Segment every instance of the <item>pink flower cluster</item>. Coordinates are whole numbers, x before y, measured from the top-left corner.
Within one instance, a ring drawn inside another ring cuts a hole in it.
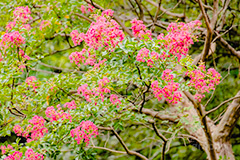
[[[2,40],[0,44],[0,47],[4,47],[5,49],[11,46],[12,48],[13,46],[14,45],[15,45],[19,47],[21,44],[25,44],[25,38],[23,38],[21,34],[17,31],[13,31],[15,32],[5,33],[3,36]]]
[[[154,92],[155,97],[160,101],[162,98],[163,95],[169,103],[176,104],[180,101],[182,96],[180,92],[178,91],[179,87],[179,83],[176,83],[172,81],[166,83],[168,84],[162,88],[160,87],[159,86],[158,81],[154,81],[151,86]]]
[[[152,39],[151,35],[152,37],[152,35],[151,31],[146,29],[146,27],[141,20],[137,20],[136,18],[134,19],[130,22],[132,25],[131,30],[132,28],[132,32],[134,36],[139,38],[141,39],[145,39],[147,38]]]
[[[87,65],[91,65],[91,66],[95,65],[96,59],[95,60],[95,55],[91,55],[91,53],[87,50],[85,48],[80,52],[75,52],[71,53],[71,55],[69,57],[71,63],[76,62],[74,63],[78,66],[81,66],[81,64]]]
[[[27,21],[32,19],[31,14],[30,16],[31,12],[29,8],[27,7],[29,6],[24,7],[21,6],[21,7],[14,8],[16,9],[13,11],[13,13],[15,17],[14,21],[18,21],[24,23],[28,22]]]
[[[83,84],[85,85],[80,86],[77,91],[79,93],[77,94],[82,94],[82,96],[84,96],[86,100],[86,101],[91,102],[90,97],[92,95],[92,91],[88,89],[87,90],[88,84]]]
[[[25,153],[25,157],[27,157],[23,160],[43,160],[44,158],[44,156],[43,155],[33,151],[34,150],[30,148],[29,147]],[[15,151],[14,153],[6,157],[4,160],[21,160],[23,153],[18,151]]]
[[[111,101],[113,105],[117,105],[117,108],[119,108],[119,104],[121,104],[121,102],[118,98],[118,96],[114,94],[111,94],[110,97],[110,101]]]
[[[6,26],[6,32],[10,31],[15,27],[16,23],[16,21],[12,21],[14,22],[9,22]]]
[[[40,29],[42,31],[44,29],[48,26],[50,26],[50,22],[47,20],[42,20],[40,24],[39,30]]]
[[[27,78],[25,82],[29,85],[27,86],[30,86],[34,89],[32,90],[36,90],[38,87],[37,85],[36,87],[36,82],[34,82],[38,79],[34,76],[31,76]]]
[[[22,154],[22,152],[16,151],[14,153],[10,155],[3,159],[6,160],[21,160]]]
[[[25,130],[20,126],[19,125],[15,125],[13,129],[13,130],[18,136],[22,136],[26,138],[27,138],[27,142],[31,142],[33,140],[37,140],[41,138],[42,138],[45,133],[48,133],[48,129],[44,127],[45,119],[42,117],[36,115],[30,120],[29,121],[30,125],[27,126]]]
[[[90,121],[82,121],[79,126],[74,129],[71,130],[70,133],[73,138],[75,137],[75,139],[77,142],[77,144],[81,144],[79,143],[84,142],[86,143],[86,146],[88,146],[90,139],[93,135],[95,138],[98,134],[98,129],[94,123]]]
[[[0,147],[1,151],[2,149],[2,154],[4,154],[9,151],[13,150],[13,147],[12,146],[8,144],[7,147],[3,145],[3,146]]]
[[[70,109],[76,109],[76,104],[74,100],[73,101],[65,103],[64,106],[65,107],[69,108]]]
[[[206,92],[208,93],[212,90],[215,90],[215,85],[218,85],[220,82],[221,76],[215,69],[211,68],[206,71],[205,66],[203,65],[199,65],[198,68],[192,71],[189,71],[185,74],[187,75],[191,78],[190,83],[189,85],[195,88],[198,93],[195,95],[195,99],[196,99],[199,101],[201,101],[202,98],[206,96],[202,94]]]
[[[145,47],[141,49],[138,53],[136,57],[136,60],[141,62],[145,62],[145,58],[149,57],[149,51],[150,50],[146,49],[146,47]]]
[[[73,41],[75,45],[80,43],[83,39],[85,41],[88,46],[88,47],[92,48],[97,49],[100,47],[106,47],[106,49],[114,48],[116,45],[124,39],[124,34],[122,30],[119,30],[119,26],[117,22],[115,20],[111,19],[109,21],[109,15],[110,17],[113,13],[113,11],[111,10],[107,10],[103,12],[101,16],[99,16],[95,15],[96,22],[92,22],[92,23],[86,34],[82,33],[79,34],[77,31],[73,31],[71,36]]]
[[[70,35],[75,46],[77,45],[81,45],[79,44],[84,40],[85,36],[85,34],[83,33],[78,33],[78,31],[77,30],[73,30],[70,34]]]
[[[198,20],[188,23],[172,23],[169,25],[167,29],[168,33],[165,37],[163,33],[162,33],[159,35],[157,39],[162,41],[162,42],[158,44],[162,45],[160,46],[168,50],[171,54],[176,56],[178,57],[178,61],[181,59],[182,55],[186,55],[187,54],[189,49],[188,49],[191,44],[193,44],[193,38],[197,38],[193,36],[192,33],[197,26],[198,28],[201,24],[202,23]]]
[[[55,110],[56,109],[52,106],[48,107],[45,112],[46,115],[49,119],[50,117],[50,121],[52,121],[50,122],[57,121],[60,119],[63,121],[67,119],[68,120],[70,121],[68,122],[72,122],[72,116],[68,113],[64,112],[61,108],[60,105],[57,105],[57,108],[59,109]]]
[[[137,55],[136,58],[137,61],[142,62],[147,62],[147,65],[151,68],[154,63],[154,61],[155,61],[161,58],[165,59],[166,56],[164,51],[160,56],[160,54],[153,51],[153,53],[152,51],[150,55],[149,56],[150,51],[145,47],[141,49],[140,50]]]
[[[89,3],[87,7],[86,7],[83,5],[82,4],[80,9],[83,14],[85,14],[89,12],[93,12],[95,8],[91,5]]]
[[[33,151],[34,150],[30,148],[26,150],[28,151],[25,152],[25,158],[26,156],[25,160],[43,160],[44,158],[45,157],[41,154]]]
[[[91,90],[86,88],[89,86],[86,84],[83,85],[78,88],[78,94],[82,94],[82,96],[84,96],[86,100],[86,101],[91,102],[90,96],[91,97],[97,97],[101,99],[103,103],[104,99],[104,94],[106,93],[110,93],[110,90],[108,88],[104,88],[107,84],[108,82],[109,84],[109,81],[107,77],[102,78],[104,79],[99,80],[98,85],[99,83],[99,87],[94,88]]]
[[[170,81],[171,80],[174,78],[174,75],[170,73],[173,71],[169,69],[167,69],[163,71],[162,76],[161,75],[162,80]]]

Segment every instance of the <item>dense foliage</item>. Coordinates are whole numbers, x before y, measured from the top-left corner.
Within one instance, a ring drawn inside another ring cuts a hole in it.
[[[162,18],[166,20],[165,27],[156,22],[165,14],[173,13],[161,7],[161,0],[157,8],[149,11],[145,5],[154,5],[158,2],[136,0],[134,4],[131,0],[127,1],[133,9],[126,9],[120,5],[114,6],[117,2],[104,1],[98,4],[88,1],[35,1],[15,1],[11,4],[2,1],[1,13],[5,16],[0,44],[0,86],[1,90],[0,97],[1,143],[2,159],[6,160],[59,159],[123,159],[127,156],[131,159],[198,159],[224,159],[233,158],[220,150],[216,143],[224,146],[229,141],[217,142],[222,138],[215,138],[215,130],[223,133],[222,129],[225,121],[222,111],[228,113],[228,109],[234,113],[225,118],[234,120],[227,122],[228,126],[238,126],[237,122],[239,115],[239,85],[237,63],[239,51],[232,53],[237,58],[221,57],[217,54],[224,55],[223,51],[217,48],[215,42],[236,26],[232,26],[220,36],[218,32],[210,41],[209,51],[205,52],[207,45],[202,48],[203,42],[202,32],[207,32],[205,43],[209,40],[208,35],[212,36],[215,31],[208,28],[208,22],[204,21],[203,14],[200,18],[192,16],[190,20],[169,21],[168,16]],[[122,15],[130,16],[135,9],[137,17],[126,19],[125,24],[118,18]],[[237,136],[239,131],[230,127],[228,137],[232,134]],[[178,1],[176,11],[181,9],[182,5],[191,3]],[[238,145],[234,145],[235,139],[232,139],[236,158],[239,149]],[[152,18],[153,24],[149,25],[148,18],[142,18],[147,15]],[[219,19],[219,27],[223,30],[225,23],[222,27]],[[232,98],[228,102],[222,102],[227,98]],[[219,42],[224,48],[224,40]],[[233,90],[225,93],[226,88]],[[224,150],[231,152],[231,147]],[[100,5],[104,6],[111,9],[104,9]],[[229,104],[223,108],[219,108],[225,104]],[[176,18],[182,14],[175,14]],[[232,16],[224,13],[226,17]],[[162,31],[159,26],[166,29]],[[237,35],[234,40],[238,41]]]

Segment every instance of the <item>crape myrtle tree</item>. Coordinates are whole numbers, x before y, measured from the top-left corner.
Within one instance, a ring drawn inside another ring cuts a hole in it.
[[[212,101],[216,88],[224,79],[216,69],[205,65],[206,60],[216,51],[216,40],[233,56],[240,58],[240,53],[233,48],[223,37],[230,29],[220,33],[224,28],[230,1],[214,1],[208,5],[200,0],[195,2],[200,14],[195,20],[189,20],[185,14],[174,13],[162,7],[161,1],[157,2],[146,0],[124,1],[130,6],[126,11],[126,16],[125,20],[111,9],[106,9],[91,0],[80,1],[71,0],[67,1],[17,1],[2,7],[8,11],[9,17],[1,36],[0,49],[0,63],[1,71],[0,78],[1,134],[6,140],[1,140],[1,158],[5,160],[66,159],[98,159],[102,157],[116,159],[126,156],[135,159],[167,159],[168,153],[176,139],[194,141],[198,148],[203,150],[209,160],[226,159],[235,159],[230,140],[231,133],[240,115],[240,92],[231,98],[208,110],[207,105]],[[191,45],[198,42],[203,33],[205,35],[203,48],[195,58],[189,55]],[[184,20],[162,23],[158,22],[160,16],[166,14]],[[227,103],[229,104],[224,111],[215,122],[211,114]],[[52,65],[47,63],[46,59],[52,56],[56,56]],[[146,5],[151,5],[156,7],[153,15]],[[63,61],[69,65],[62,68],[57,64]],[[159,32],[158,27],[166,28],[165,32]],[[181,4],[187,3],[179,1],[174,8]],[[60,52],[68,59],[61,59]]]

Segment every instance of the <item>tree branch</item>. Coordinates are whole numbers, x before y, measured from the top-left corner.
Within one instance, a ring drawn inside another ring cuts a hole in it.
[[[201,123],[204,127],[203,129],[208,142],[208,146],[210,154],[210,160],[217,160],[215,150],[213,145],[213,141],[211,132],[208,122],[207,124],[207,119],[205,115],[204,117],[204,110],[202,105],[198,104],[194,98],[189,92],[185,91],[182,92],[188,97],[188,98],[192,103],[194,106],[194,107],[198,113],[198,115],[200,119]]]
[[[153,120],[149,120],[149,121],[152,125],[154,130],[158,137],[160,137],[163,141],[162,151],[161,160],[164,160],[165,158],[165,152],[166,148],[167,140],[164,135],[161,134],[158,130],[154,121]]]
[[[169,11],[161,6],[160,9],[160,10],[170,16],[180,18],[184,18],[185,16],[182,12],[181,14],[179,13],[173,13]],[[151,0],[145,0],[156,7],[158,7],[158,4]]]
[[[112,131],[119,141],[125,150],[129,155],[134,155],[142,159],[147,160],[148,160],[146,157],[139,153],[134,151],[129,150],[125,143],[124,143],[122,139],[116,131],[112,128]]]
[[[216,130],[217,134],[216,132],[218,138],[224,138],[222,139],[226,140],[230,139],[230,135],[236,123],[240,116],[240,91],[236,94],[235,98],[232,103],[228,106],[226,111],[218,125]]]

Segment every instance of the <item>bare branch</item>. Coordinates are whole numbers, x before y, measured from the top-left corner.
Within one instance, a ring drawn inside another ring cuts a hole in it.
[[[227,49],[234,55],[238,58],[240,59],[240,51],[236,51],[229,43],[220,36],[219,39],[222,45]],[[217,36],[220,34],[216,32],[214,32],[218,35]]]
[[[185,16],[182,12],[181,14],[179,13],[173,13],[169,11],[161,6],[160,9],[161,11],[169,15],[170,16],[180,18],[184,18]],[[158,7],[158,4],[151,0],[145,0],[156,7]]]
[[[218,125],[216,130],[217,138],[223,138],[223,140],[226,140],[230,139],[230,135],[236,123],[240,116],[240,90],[236,95],[232,103],[228,106],[226,111]]]
[[[139,153],[134,151],[129,150],[125,143],[124,143],[122,139],[116,131],[112,128],[112,131],[119,141],[125,150],[129,155],[134,155],[142,159],[147,160],[148,160],[146,157]]]
[[[154,121],[153,120],[149,120],[150,123],[152,123],[153,128],[158,137],[159,137],[163,140],[162,153],[161,160],[164,160],[165,158],[165,153],[167,141],[166,137],[159,132]]]
[[[92,20],[87,17],[83,15],[78,13],[74,13],[74,15],[75,15],[86,20],[91,23],[94,21]]]
[[[139,0],[135,0],[137,4],[139,9],[140,15],[139,19],[142,20],[143,20],[144,15],[142,6]]]
[[[235,99],[240,98],[240,96],[235,96],[237,97],[233,97],[229,99],[224,101],[221,103],[216,107],[206,112],[206,116],[207,115],[215,111],[221,107],[223,105]]]

